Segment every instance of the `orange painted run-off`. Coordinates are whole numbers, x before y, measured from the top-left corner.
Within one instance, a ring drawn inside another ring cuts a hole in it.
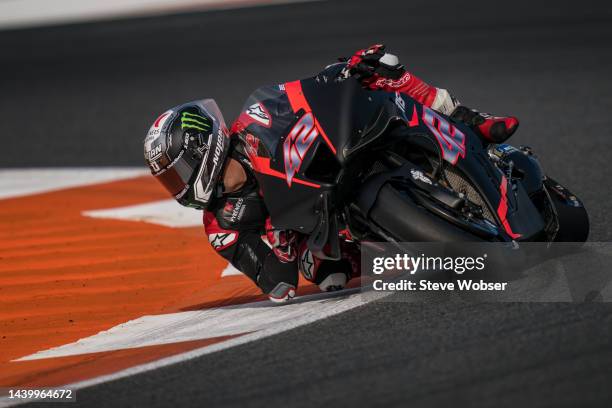
[[[151,177],[140,178],[69,189],[26,197],[0,200],[0,386],[57,385],[109,373],[126,367],[208,344],[211,340],[196,341],[117,352],[99,353],[63,358],[17,362],[11,360],[90,336],[124,322],[149,314],[159,314],[259,299],[258,290],[248,279],[240,276],[221,278],[220,273],[227,263],[210,248],[202,228],[176,229],[138,222],[97,219],[81,216],[82,211],[140,204],[168,198],[166,194]]]
[[[10,374],[4,376],[4,383],[8,386],[16,386],[33,388],[40,387],[59,386],[113,373],[137,365],[152,362],[159,359],[221,342],[239,336],[225,336],[217,338],[198,340],[128,349],[74,356],[28,361],[23,361],[11,363]]]

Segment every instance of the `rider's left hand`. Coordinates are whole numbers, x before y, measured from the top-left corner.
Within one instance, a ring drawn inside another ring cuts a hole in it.
[[[271,223],[270,217],[267,217],[265,225],[266,233],[266,237],[274,253],[279,260],[284,263],[289,263],[295,261],[297,254],[296,246],[297,244],[297,235],[294,231],[288,230],[279,230],[274,228]]]

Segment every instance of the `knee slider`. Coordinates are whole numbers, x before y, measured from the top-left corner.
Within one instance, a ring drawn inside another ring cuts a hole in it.
[[[279,282],[268,294],[269,300],[275,303],[285,303],[291,301],[295,296],[296,286],[283,282]]]

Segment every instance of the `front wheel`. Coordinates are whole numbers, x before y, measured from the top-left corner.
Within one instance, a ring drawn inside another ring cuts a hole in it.
[[[545,182],[545,187],[549,194],[553,206],[557,215],[559,227],[554,239],[555,242],[586,242],[589,234],[590,226],[588,215],[583,203],[573,194],[563,186],[549,177]]]
[[[409,197],[404,193],[394,188],[391,184],[387,183],[380,190],[374,204],[369,213],[370,220],[392,237],[398,241],[427,242],[479,242],[483,240],[475,235],[470,234],[432,214],[428,211],[420,207]]]

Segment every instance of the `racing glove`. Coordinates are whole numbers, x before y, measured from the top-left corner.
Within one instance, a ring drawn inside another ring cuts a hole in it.
[[[348,62],[342,76],[346,77],[353,76],[360,81],[364,87],[375,90],[383,90],[389,92],[398,92],[406,94],[419,102],[445,114],[450,114],[458,103],[447,90],[438,88],[430,85],[406,70],[404,66],[400,64],[397,56],[384,52],[386,46],[379,44],[357,51]]]
[[[385,52],[385,45],[381,44],[375,44],[366,49],[359,50],[348,60],[347,67],[348,73],[359,80],[371,80],[379,77],[391,79],[399,79],[406,70],[399,62],[397,56]]]
[[[288,263],[295,261],[297,254],[296,246],[297,244],[297,236],[295,232],[290,230],[279,230],[274,228],[269,217],[265,221],[266,238],[276,256],[281,262]]]

